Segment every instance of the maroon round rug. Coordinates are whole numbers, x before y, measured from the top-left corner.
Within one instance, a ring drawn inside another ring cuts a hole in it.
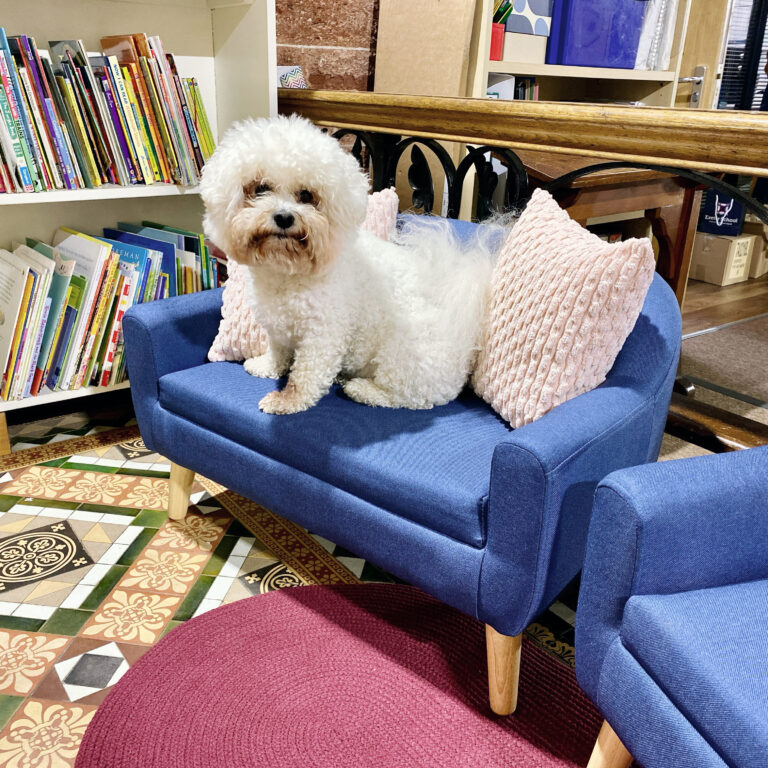
[[[586,765],[602,719],[577,686],[573,671],[530,642],[524,642],[518,710],[510,717],[493,716],[488,706],[483,625],[411,587],[379,584],[285,589],[225,605],[177,627],[133,666],[104,701],[86,731],[75,768],[367,768],[448,766],[523,768]]]

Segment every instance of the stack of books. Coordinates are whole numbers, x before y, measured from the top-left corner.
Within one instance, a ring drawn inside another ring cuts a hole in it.
[[[0,30],[0,191],[10,193],[99,187],[103,184],[129,185],[162,182],[192,186],[197,183],[204,163],[214,150],[214,142],[196,78],[179,77],[173,55],[165,53],[160,38],[139,34],[102,37],[103,55],[88,55],[81,40],[49,41],[50,51],[39,49],[31,36],[6,36],[4,28]]]
[[[122,338],[122,318],[131,305],[216,287],[225,280],[225,268],[210,252],[203,235],[147,221],[138,224],[120,223],[96,238],[68,228],[57,229],[51,245],[32,239],[14,246],[13,252],[0,249],[0,364],[4,373],[0,387],[2,400],[16,400],[39,394],[42,390],[72,390],[87,386],[109,386],[123,381],[126,377]]]

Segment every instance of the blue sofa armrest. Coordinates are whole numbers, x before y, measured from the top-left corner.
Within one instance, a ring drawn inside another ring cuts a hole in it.
[[[499,615],[493,627],[506,634],[518,634],[581,569],[595,486],[606,475],[615,469],[648,462],[654,402],[634,388],[606,384],[562,404],[538,420],[514,431],[496,446],[491,469],[486,554],[483,563],[479,598],[483,615],[493,615],[495,605]],[[514,584],[514,591],[531,596],[529,603],[510,601],[508,595]]]
[[[221,318],[222,288],[197,293],[134,306],[126,313],[123,322],[127,366],[135,410],[140,424],[144,441],[150,447],[154,446],[152,411],[158,399],[158,380],[166,374],[203,364],[207,359],[208,350],[216,335]]]
[[[625,605],[631,595],[676,593],[768,578],[768,446],[732,453],[667,462],[615,472],[601,482],[597,490],[588,540],[577,623],[577,672],[580,683],[593,698],[597,695],[600,670],[609,645],[618,637]]]

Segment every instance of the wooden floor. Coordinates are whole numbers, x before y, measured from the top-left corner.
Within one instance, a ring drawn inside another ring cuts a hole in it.
[[[722,287],[694,280],[689,280],[683,307],[683,335],[762,314],[768,313],[768,275],[757,279]]]

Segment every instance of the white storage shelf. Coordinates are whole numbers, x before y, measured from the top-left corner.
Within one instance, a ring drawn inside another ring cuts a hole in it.
[[[0,0],[0,23],[9,35],[26,34],[34,37],[39,48],[48,48],[49,40],[82,39],[88,51],[100,51],[100,37],[141,31],[161,37],[166,50],[174,54],[181,75],[197,77],[214,134],[219,136],[233,121],[250,116],[275,115],[277,107],[274,0],[67,0],[39,0],[23,2]],[[200,232],[202,207],[197,188],[155,183],[148,186],[104,186],[100,188],[0,195],[0,247],[6,248],[30,236],[49,242],[57,227],[68,226],[93,234],[122,220],[160,220]],[[112,387],[87,387],[71,391],[43,391],[39,396],[17,401],[0,401],[0,423],[7,411],[126,388],[126,382]]]
[[[654,71],[627,69],[540,64],[532,63],[489,60],[487,69],[490,73],[569,78],[582,78],[608,80],[616,80],[662,82],[673,82],[676,77],[675,71]]]

